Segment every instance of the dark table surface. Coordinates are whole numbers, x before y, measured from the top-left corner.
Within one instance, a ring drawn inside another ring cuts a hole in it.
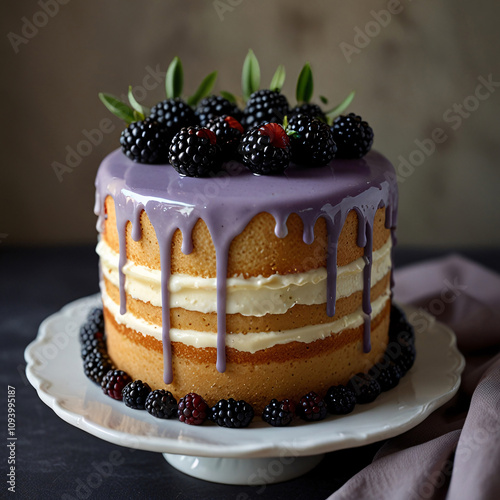
[[[165,461],[161,454],[129,449],[114,445],[97,438],[66,423],[41,401],[25,377],[24,348],[35,338],[40,322],[70,301],[98,292],[97,259],[93,247],[77,247],[33,249],[4,247],[0,251],[0,329],[2,344],[0,355],[0,377],[3,402],[3,435],[7,438],[7,388],[10,384],[16,388],[17,447],[16,452],[16,492],[19,498],[66,499],[89,498],[123,499],[134,498],[203,499],[292,499],[297,498],[324,499],[337,489],[358,471],[371,462],[381,443],[327,454],[324,460],[312,471],[297,479],[263,488],[221,485],[198,480],[178,472]],[[441,250],[398,248],[395,255],[397,266],[446,255],[449,251]],[[468,257],[500,273],[500,250],[473,249],[459,252]],[[112,474],[96,476],[94,464],[109,460],[112,456],[118,464],[113,469]],[[0,498],[7,498],[6,463],[8,450],[4,443],[0,457],[3,477]]]

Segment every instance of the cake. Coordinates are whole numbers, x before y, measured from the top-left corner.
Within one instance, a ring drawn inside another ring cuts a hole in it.
[[[386,158],[371,148],[374,134],[366,122],[352,113],[328,123],[329,115],[309,102],[310,95],[296,96],[302,104],[291,110],[278,89],[264,90],[253,90],[243,112],[223,96],[205,98],[195,111],[185,102],[172,95],[152,108],[150,117],[130,95],[131,108],[110,96],[100,95],[107,107],[130,123],[120,138],[122,147],[105,157],[97,172],[95,212],[98,216],[100,277],[106,344],[97,328],[84,331],[85,355],[97,345],[100,353],[91,352],[84,366],[88,377],[99,383],[110,367],[123,372],[110,372],[103,383],[104,393],[121,400],[121,385],[134,379],[146,397],[150,390],[169,391],[155,394],[156,400],[168,394],[170,407],[183,397],[182,408],[196,400],[227,409],[238,401],[244,403],[248,417],[245,422],[218,425],[246,426],[256,412],[273,425],[284,425],[291,420],[268,415],[283,402],[289,415],[293,415],[293,401],[309,409],[297,412],[310,421],[326,416],[322,398],[329,393],[331,413],[348,413],[356,402],[366,403],[395,385],[413,363],[414,348],[409,326],[389,358],[390,323],[403,323],[391,317],[392,259],[398,200],[395,170]],[[369,385],[355,396],[352,390],[355,377]],[[282,106],[291,120],[275,117],[277,105]],[[166,78],[174,78],[178,61],[174,60]],[[348,391],[339,408],[335,397]],[[313,77],[303,69],[299,81]],[[312,88],[312,82],[303,82],[297,88]],[[347,107],[352,95],[335,110]],[[380,385],[374,379],[381,372]]]
[[[180,177],[173,168],[163,165],[137,165],[117,150],[104,160],[97,174],[97,210],[101,235],[97,250],[101,258],[103,300],[108,350],[115,365],[154,388],[168,388],[176,398],[194,391],[213,404],[222,398],[244,399],[260,410],[270,399],[299,398],[310,390],[324,394],[330,385],[345,384],[355,373],[368,371],[382,357],[388,343],[392,236],[397,206],[397,191],[393,167],[383,156],[373,151],[361,160],[333,160],[329,166],[306,169],[290,166],[285,177],[256,176],[236,163],[229,164],[228,174],[210,179]]]

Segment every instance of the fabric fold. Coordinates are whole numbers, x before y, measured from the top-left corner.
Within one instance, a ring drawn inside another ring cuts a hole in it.
[[[350,499],[398,499],[497,500],[500,496],[500,275],[458,255],[452,255],[445,258],[417,264],[396,271],[394,295],[397,302],[408,304],[433,315],[455,331],[459,348],[466,358],[466,365],[458,395],[413,429],[382,444],[371,464],[359,472],[331,496],[329,500]]]

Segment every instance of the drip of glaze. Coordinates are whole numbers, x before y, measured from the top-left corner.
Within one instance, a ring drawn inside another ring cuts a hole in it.
[[[173,233],[173,227],[167,233],[162,233],[155,228],[160,249],[161,281],[162,319],[162,339],[164,363],[164,383],[169,384],[173,382],[172,358],[170,336],[170,308],[168,305],[170,301],[169,286],[171,267],[171,245]]]
[[[317,220],[321,214],[319,214],[312,210],[308,210],[299,214],[302,220],[303,224],[303,240],[307,245],[311,245],[315,239],[314,228]]]
[[[326,312],[329,317],[335,317],[337,270],[337,256],[338,242],[345,219],[340,211],[334,211],[330,217],[326,217],[328,238],[327,251],[327,259],[326,263],[327,271],[327,297]]]
[[[177,229],[181,229],[183,236],[181,250],[184,254],[189,254],[192,250],[192,230],[196,221],[190,219],[187,223],[185,219],[185,212],[166,206],[159,200],[151,200],[146,203],[145,210],[155,231],[159,246],[160,256],[161,278],[162,324],[162,338],[164,365],[164,382],[169,385],[173,380],[172,355],[172,348],[170,338],[170,300],[169,285],[171,273],[171,251],[172,241],[174,234]]]
[[[126,310],[125,276],[123,272],[123,268],[127,261],[126,242],[126,228],[129,221],[132,226],[131,236],[134,241],[139,241],[142,236],[142,229],[140,223],[140,216],[145,207],[140,203],[135,203],[133,198],[123,193],[119,196],[115,196],[116,216],[117,230],[119,241],[119,265],[118,269],[119,273],[120,310],[120,314],[125,314]]]
[[[363,270],[362,312],[364,316],[363,339],[363,352],[368,353],[371,349],[371,341],[370,337],[371,329],[371,280],[373,244],[373,233],[374,221],[377,209],[384,205],[362,204],[354,209],[358,214],[358,239],[357,243],[359,247],[364,248],[364,253],[363,257],[365,264]]]
[[[119,151],[115,151],[102,162],[96,181],[96,210],[98,231],[103,231],[105,212],[104,205],[107,195],[114,199],[119,240],[120,310],[122,314],[126,311],[125,277],[122,271],[126,261],[126,227],[130,220],[132,227],[132,239],[138,242],[141,238],[140,215],[145,211],[155,231],[160,251],[162,307],[162,335],[164,355],[164,379],[167,384],[173,381],[170,329],[169,284],[171,269],[171,247],[173,235],[178,228],[182,234],[182,253],[189,254],[193,249],[192,230],[199,218],[204,221],[211,235],[215,250],[217,290],[217,371],[224,372],[226,367],[226,285],[229,249],[234,238],[241,233],[253,217],[262,212],[270,212],[275,218],[275,235],[283,239],[288,233],[286,222],[290,213],[297,213],[304,223],[303,239],[306,244],[314,242],[314,227],[319,216],[325,219],[328,233],[327,270],[327,314],[333,317],[335,313],[338,239],[348,213],[353,209],[357,211],[359,223],[358,245],[365,248],[364,254],[366,263],[363,273],[363,310],[365,317],[363,351],[370,351],[370,285],[374,218],[377,208],[386,206],[386,227],[395,228],[397,201],[397,185],[393,167],[384,157],[373,151],[361,160],[335,160],[326,167],[304,169],[291,165],[285,176],[270,177],[254,176],[240,164],[233,162],[226,164],[226,171],[217,177],[208,179],[182,178],[169,165],[150,165],[134,164]]]
[[[226,370],[226,355],[225,351],[226,337],[226,293],[227,291],[226,282],[228,262],[229,244],[226,242],[225,246],[219,247],[219,255],[216,255],[216,277],[217,299],[217,356],[216,367],[218,371],[222,373]]]
[[[287,220],[288,216],[283,217],[278,213],[274,213],[272,214],[275,219],[275,235],[279,238],[285,238],[288,234]]]
[[[364,254],[365,265],[363,269],[363,281],[362,304],[362,308],[364,315],[363,347],[363,352],[368,353],[371,349],[371,341],[370,337],[371,329],[371,314],[372,310],[370,297],[371,291],[371,281],[373,242],[373,220],[371,226],[367,220],[365,226],[365,235]]]
[[[226,211],[231,209],[228,206],[224,213],[216,211],[207,211],[203,218],[210,232],[215,249],[216,263],[216,283],[217,305],[217,354],[216,367],[219,372],[223,373],[226,369],[226,307],[228,267],[229,251],[232,240],[242,232],[252,217],[248,218],[248,214],[243,211],[239,214]]]

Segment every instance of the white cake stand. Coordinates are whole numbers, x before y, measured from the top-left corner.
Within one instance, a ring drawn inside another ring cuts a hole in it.
[[[45,320],[41,325],[36,339],[25,349],[26,375],[42,400],[63,420],[106,441],[131,448],[161,452],[172,466],[189,475],[214,482],[245,485],[257,485],[288,480],[306,473],[319,463],[326,452],[365,445],[401,434],[423,421],[430,413],[450,399],[458,389],[465,360],[457,349],[455,336],[451,330],[424,313],[428,326],[416,336],[417,359],[413,368],[395,389],[383,394],[372,404],[357,406],[352,414],[340,417],[330,416],[323,421],[314,423],[296,422],[286,428],[274,428],[255,418],[250,427],[245,429],[225,429],[208,422],[201,426],[189,426],[178,421],[156,419],[144,411],[133,410],[103,394],[98,386],[90,382],[83,373],[79,351],[78,331],[90,308],[99,304],[99,296],[95,295],[72,302]]]

